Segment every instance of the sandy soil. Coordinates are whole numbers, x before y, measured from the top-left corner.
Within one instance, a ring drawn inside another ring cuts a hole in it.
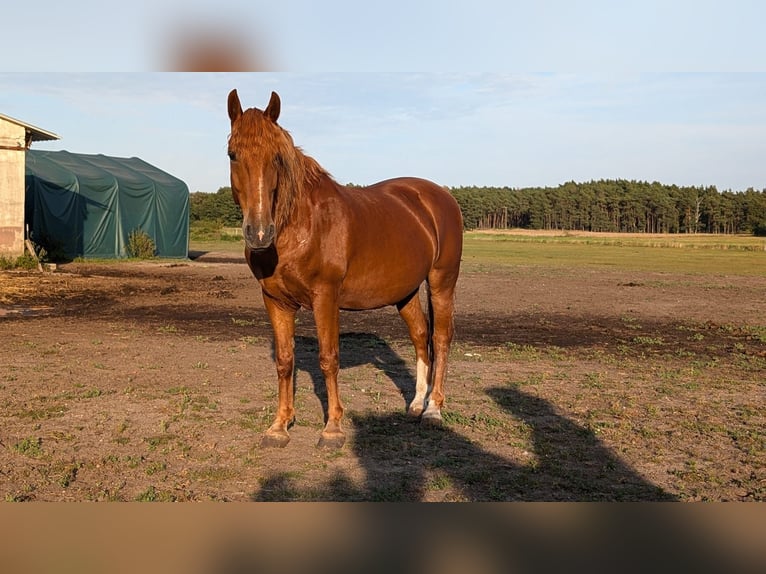
[[[337,452],[315,448],[322,427],[324,390],[316,355],[317,345],[310,312],[298,315],[296,393],[298,417],[286,449],[260,449],[259,436],[271,421],[276,405],[276,383],[268,323],[257,284],[239,257],[209,252],[192,261],[61,265],[55,273],[1,272],[0,277],[0,493],[6,500],[764,500],[766,493],[764,386],[766,366],[766,278],[586,270],[577,273],[542,267],[516,267],[487,272],[466,267],[460,279],[444,428],[427,430],[403,415],[414,388],[413,354],[403,324],[394,309],[342,314],[341,392],[346,408],[347,445]]]

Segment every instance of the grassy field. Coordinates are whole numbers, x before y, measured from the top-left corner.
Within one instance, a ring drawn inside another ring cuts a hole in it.
[[[464,264],[467,268],[502,265],[541,265],[565,268],[602,267],[640,271],[695,273],[722,275],[766,275],[766,239],[749,236],[738,236],[599,234],[550,234],[522,232],[493,233],[483,232],[469,232],[464,237]]]
[[[752,236],[623,234],[558,232],[513,230],[508,232],[488,231],[467,232],[464,237],[463,269],[480,271],[495,266],[541,265],[562,268],[602,267],[640,271],[677,272],[699,274],[758,276],[766,275],[766,239]],[[229,253],[240,253],[244,243],[236,237],[237,229],[225,229],[217,235],[208,234],[192,240],[190,246],[192,252],[219,251]]]

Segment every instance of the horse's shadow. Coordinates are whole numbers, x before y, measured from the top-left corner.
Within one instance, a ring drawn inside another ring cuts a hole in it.
[[[353,426],[349,446],[365,469],[366,482],[360,486],[341,473],[307,493],[295,487],[289,474],[276,473],[266,478],[259,492],[253,494],[254,500],[363,500],[414,501],[436,496],[442,487],[459,494],[458,499],[476,501],[551,501],[674,500],[673,496],[646,480],[607,448],[591,431],[558,414],[552,403],[513,387],[490,388],[487,393],[508,416],[528,427],[531,446],[528,463],[521,464],[484,449],[453,429],[448,416],[444,428],[427,430],[405,414],[405,408],[414,395],[415,379],[406,362],[381,338],[368,333],[349,333],[341,336],[341,368],[371,364],[385,373],[402,394],[402,411],[384,414],[347,412]],[[315,393],[327,412],[326,388],[317,358],[318,343],[314,337],[296,337],[296,372],[304,371],[310,375]]]
[[[406,361],[393,350],[388,343],[375,334],[356,332],[340,334],[340,370],[366,365],[371,365],[381,371],[390,379],[400,392],[404,407],[408,406],[415,394],[415,381]],[[315,337],[297,336],[295,340],[295,373],[304,372],[309,374],[313,387],[313,391],[321,403],[325,422],[327,421],[328,413],[327,393],[323,375],[319,367],[318,358],[318,342]]]
[[[343,524],[355,517],[348,531],[353,539],[340,553],[320,545],[310,563],[315,571],[361,571],[371,564],[388,573],[408,565],[407,571],[434,570],[443,565],[485,572],[575,570],[604,566],[606,570],[625,569],[643,571],[656,567],[658,558],[682,571],[709,572],[725,571],[729,560],[726,544],[718,544],[686,518],[672,513],[653,515],[658,507],[638,505],[534,506],[460,505],[423,508],[397,505],[392,507],[363,507],[366,512],[342,514]],[[529,447],[538,463],[526,465],[486,450],[451,428],[449,418],[444,428],[423,428],[404,414],[348,414],[353,427],[348,446],[363,466],[365,478],[361,484],[339,469],[322,484],[297,486],[290,473],[273,472],[252,496],[254,501],[317,500],[344,501],[417,501],[433,499],[434,490],[447,485],[464,501],[675,501],[674,496],[645,479],[604,445],[593,432],[560,415],[550,402],[510,386],[490,388],[486,392],[508,417],[529,426]],[[342,365],[372,364],[385,371],[406,398],[411,393],[415,379],[402,368],[403,361],[384,341],[371,334],[344,335],[344,345],[353,348]],[[286,557],[304,556],[299,553],[285,553],[255,537],[222,549],[216,572],[284,571]],[[315,355],[316,340],[309,337],[298,340],[297,369],[309,372],[320,396],[324,385]],[[271,556],[274,569],[264,568]]]

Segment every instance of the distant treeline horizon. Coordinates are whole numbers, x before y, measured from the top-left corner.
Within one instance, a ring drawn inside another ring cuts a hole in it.
[[[447,188],[457,200],[463,213],[465,229],[535,229],[603,232],[690,233],[750,233],[766,236],[766,190],[758,191],[751,188],[740,192],[720,191],[714,186],[682,186],[619,179],[592,181],[581,183],[571,181],[555,187],[530,187],[524,188],[467,186]],[[221,187],[216,193],[196,192],[191,194],[191,221],[215,222],[223,226],[233,227],[241,225],[242,213],[233,201],[230,187]]]

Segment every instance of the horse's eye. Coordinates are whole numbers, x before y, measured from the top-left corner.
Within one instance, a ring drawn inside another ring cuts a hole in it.
[[[237,157],[236,152],[232,151],[228,151],[228,155],[231,161],[233,162],[237,160]]]

